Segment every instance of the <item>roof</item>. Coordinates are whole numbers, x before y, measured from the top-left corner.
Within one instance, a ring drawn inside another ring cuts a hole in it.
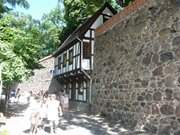
[[[77,38],[81,38],[81,37],[89,28],[95,21],[104,10],[106,7],[110,9],[113,14],[116,14],[117,12],[110,4],[106,3],[105,2],[104,6],[101,7],[93,16],[88,19],[82,24],[73,31],[73,33],[68,36],[68,37],[61,45],[53,54],[53,56],[56,56],[66,48],[70,46],[70,42],[71,43],[77,39]]]

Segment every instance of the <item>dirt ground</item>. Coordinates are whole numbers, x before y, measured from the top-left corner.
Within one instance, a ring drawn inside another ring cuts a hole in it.
[[[111,122],[99,116],[91,115],[89,115],[84,113],[69,111],[68,112],[64,112],[63,116],[59,119],[59,124],[55,134],[52,134],[55,135],[105,135],[147,135],[146,133],[140,132],[132,132],[123,128],[120,124]],[[32,103],[29,104],[31,105],[26,105],[14,104],[9,107],[9,116],[11,116],[7,118],[6,125],[2,128],[5,129],[9,134],[7,135],[30,135],[29,128],[30,130],[30,115],[33,109],[37,106],[36,102]],[[53,135],[46,131],[41,128],[39,128],[37,134],[37,135]]]

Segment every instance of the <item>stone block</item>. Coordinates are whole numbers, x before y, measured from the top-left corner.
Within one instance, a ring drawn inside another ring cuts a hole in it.
[[[180,101],[180,92],[175,92],[174,94],[174,98],[179,101]]]
[[[175,132],[174,135],[180,135],[180,130],[179,130]]]
[[[158,130],[158,128],[154,125],[147,123],[146,124],[143,129],[149,133],[154,134],[156,134]]]
[[[162,39],[162,36],[164,38],[168,38],[165,36],[169,36],[170,32],[171,34],[171,29],[169,28],[165,28],[161,30],[160,29],[159,35]]]
[[[175,55],[176,59],[180,59],[180,48],[177,48],[175,51]]]
[[[164,63],[165,62],[171,60],[175,59],[174,58],[174,56],[172,52],[164,52],[166,53],[162,53],[160,56],[160,61]]]
[[[172,121],[170,125],[171,125],[172,129],[177,130],[179,126],[177,121],[173,120],[175,121]]]
[[[152,74],[153,72],[153,76],[159,76],[163,75],[163,67],[161,66],[159,67],[154,70],[153,70]]]
[[[151,94],[148,93],[145,97],[145,100],[148,101],[152,101],[152,99],[153,99]]]
[[[143,60],[143,64],[147,66],[150,64],[152,56],[152,53],[147,53]]]
[[[176,112],[175,110],[176,117],[180,118],[180,103],[177,107],[176,105]]]
[[[171,130],[170,126],[161,126],[159,129],[158,135],[171,135],[170,129]]]
[[[164,117],[160,119],[160,124],[163,125],[172,125],[170,124],[174,122],[176,118],[174,117]]]
[[[160,114],[159,107],[159,105],[157,104],[152,104],[152,114],[155,115],[156,114]]]
[[[175,87],[176,83],[175,85],[175,77],[171,75],[169,76],[168,76],[164,79],[165,83],[165,86],[168,87]]]
[[[162,99],[162,95],[161,92],[155,92],[153,95],[153,100],[158,101],[160,101]]]
[[[152,58],[152,62],[154,62],[156,64],[160,63],[159,62],[159,55],[158,54],[154,54]]]
[[[180,36],[176,37],[173,39],[173,41],[172,45],[176,46],[180,46]]]
[[[168,100],[171,100],[172,98],[173,91],[170,89],[166,89],[165,92],[166,97],[164,97]]]
[[[151,106],[150,105],[146,105],[144,108],[144,113],[147,114],[151,114]]]
[[[172,26],[173,30],[177,32],[180,32],[180,22],[178,21],[176,21]]]
[[[176,72],[177,70],[177,68],[175,64],[169,64],[168,66],[164,67],[164,73],[167,74],[172,74]]]
[[[141,83],[142,87],[147,87],[149,83],[149,81],[147,80],[142,80]]]
[[[144,101],[144,97],[140,95],[140,96],[137,97],[137,100],[140,101]]]
[[[165,104],[166,105],[162,105],[160,109],[160,112],[164,115],[170,115],[174,114],[174,110],[173,106]]]

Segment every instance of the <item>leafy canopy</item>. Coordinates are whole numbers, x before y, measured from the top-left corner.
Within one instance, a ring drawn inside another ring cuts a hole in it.
[[[111,4],[115,9],[119,9],[120,8],[118,4],[117,4],[115,0],[65,0],[63,1],[64,9],[63,8],[64,15],[63,19],[64,17],[65,26],[64,26],[62,31],[60,35],[60,40],[63,41],[72,33],[75,29],[76,28],[88,18],[94,14],[97,10],[103,6],[105,2],[107,2]]]
[[[27,0],[0,0],[0,14],[6,12],[10,11],[11,10],[13,9],[8,6],[14,7],[19,6],[24,8],[27,9],[30,7],[29,2],[28,4]]]
[[[0,0],[0,16],[1,14],[0,21],[0,65],[3,66],[2,76],[5,86],[9,86],[14,82],[21,81],[25,79],[31,75],[33,70],[34,69],[39,67],[38,62],[39,59],[50,54],[57,49],[58,45],[64,41],[74,30],[76,28],[82,23],[89,17],[93,15],[105,2],[109,2],[114,8],[119,9],[119,5],[116,2],[116,0],[65,0],[63,1],[59,0],[59,3],[56,8],[52,10],[49,14],[44,14],[43,18],[39,21],[35,20],[30,16],[17,13],[10,13],[10,8],[6,5],[11,5],[12,7],[17,6],[21,6],[25,8],[29,8],[29,3],[25,0]],[[126,4],[130,4],[129,3],[134,0],[126,0]]]
[[[35,37],[39,32],[36,26],[32,25],[28,23],[29,19],[21,16],[9,15],[4,15],[0,20],[0,60],[2,67],[3,65],[2,75],[3,81],[5,85],[9,85],[14,81],[20,81],[28,77],[34,68],[38,67],[39,51],[40,53],[41,47],[39,43],[39,39]]]

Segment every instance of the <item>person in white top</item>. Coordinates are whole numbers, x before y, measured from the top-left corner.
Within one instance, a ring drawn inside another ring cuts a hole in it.
[[[47,107],[47,119],[49,120],[50,124],[51,128],[50,126],[51,130],[50,128],[51,133],[53,132],[55,133],[56,128],[58,124],[59,118],[58,114],[59,116],[59,112],[61,116],[62,114],[62,110],[60,104],[60,103],[57,99],[56,101],[56,96],[57,95],[53,94],[51,95],[50,95],[48,100]]]

